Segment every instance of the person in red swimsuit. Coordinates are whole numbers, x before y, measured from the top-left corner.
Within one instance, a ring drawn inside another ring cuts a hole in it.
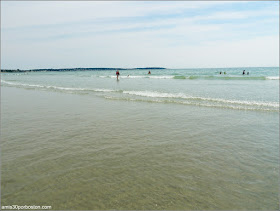
[[[118,70],[116,71],[117,81],[120,74]]]

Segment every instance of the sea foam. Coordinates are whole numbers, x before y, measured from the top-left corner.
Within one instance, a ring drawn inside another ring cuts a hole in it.
[[[262,110],[269,110],[269,108],[275,109],[279,109],[279,102],[264,102],[244,100],[227,99],[206,97],[195,96],[189,95],[185,93],[172,93],[153,91],[143,90],[145,91],[133,90],[118,90],[98,88],[85,88],[75,87],[77,88],[69,87],[64,87],[47,85],[33,84],[20,83],[1,80],[1,84],[6,84],[10,86],[24,87],[44,89],[57,90],[65,91],[84,92],[93,92],[108,93],[112,93],[114,96],[111,96],[113,99],[116,94],[115,93],[121,94],[121,96],[129,95],[132,96],[131,100],[144,100],[142,99],[137,99],[137,97],[143,97],[147,100],[151,99],[152,101],[163,102],[170,102],[184,104],[201,105],[205,106],[218,107],[229,107],[227,108],[233,107],[237,108],[239,106],[244,107],[242,108],[249,107],[255,107],[262,108]],[[107,98],[109,96],[103,96]],[[163,99],[162,101],[157,99]]]

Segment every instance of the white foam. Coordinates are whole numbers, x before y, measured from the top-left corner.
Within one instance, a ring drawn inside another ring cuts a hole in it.
[[[104,92],[115,92],[118,90],[106,89],[102,89],[96,88],[98,89],[81,88],[74,88],[54,86],[46,86],[34,84],[30,84],[18,83],[10,82],[2,80],[1,79],[1,83],[7,84],[10,85],[18,86],[31,87],[43,88],[52,89],[62,90],[71,91],[87,91]]]
[[[266,79],[271,80],[280,80],[279,77],[280,76],[267,76]]]
[[[165,75],[163,76],[159,76],[143,75],[120,75],[119,78],[127,79],[131,78],[136,79],[141,79],[145,78],[156,79],[173,79],[174,76]],[[116,76],[114,75],[110,75],[106,76],[98,76],[101,78],[116,78]]]
[[[165,75],[163,76],[148,76],[149,78],[156,79],[173,79],[174,76]]]
[[[162,103],[173,103],[187,105],[201,106],[208,107],[224,108],[227,109],[227,108],[237,110],[252,110],[271,111],[278,111],[278,109],[275,110],[275,109],[259,107],[246,107],[238,105],[216,104],[212,104],[208,102],[196,102],[184,101],[168,100],[150,99],[143,99],[129,98],[115,97],[109,96],[105,96],[106,99],[115,100],[135,101],[145,102]]]
[[[77,91],[83,91],[86,89],[80,88],[70,88],[64,87],[50,86],[44,86],[44,88],[49,88],[61,90]]]
[[[92,89],[93,91],[100,92],[115,92],[118,90],[106,89]]]
[[[44,86],[40,85],[27,84],[19,83],[10,82],[2,80],[1,79],[1,83],[8,84],[9,85],[24,86],[31,87],[35,87],[44,88]]]
[[[123,91],[124,94],[136,95],[138,96],[149,97],[166,98],[182,98],[186,96],[183,94],[179,94],[165,93],[149,91]]]
[[[123,91],[124,94],[128,94],[133,95],[145,97],[158,98],[175,98],[188,99],[197,100],[208,101],[224,103],[229,104],[235,104],[253,106],[260,106],[279,107],[279,103],[277,102],[265,102],[249,101],[231,100],[215,98],[210,98],[198,97],[188,96],[182,93],[178,93],[174,94],[170,93],[166,93],[147,91]]]
[[[216,98],[198,97],[190,96],[183,93],[168,93],[152,91],[123,91],[108,89],[102,89],[98,88],[94,89],[86,88],[77,88],[65,87],[51,86],[47,86],[36,84],[29,84],[10,82],[2,80],[1,79],[1,83],[2,83],[14,86],[32,87],[43,88],[60,90],[73,91],[83,91],[104,92],[121,92],[124,94],[153,98],[174,98],[190,100],[199,101],[219,103],[235,105],[256,106],[261,106],[279,108],[279,102],[267,102],[247,101],[236,100],[224,99]]]
[[[145,76],[136,76],[131,75],[127,76],[120,76],[120,78],[145,78]]]
[[[246,105],[251,106],[249,105],[262,106],[279,107],[279,103],[277,102],[265,102],[249,101],[244,101],[234,100],[230,100],[214,98],[201,98],[202,100],[213,101],[225,103],[235,104]]]

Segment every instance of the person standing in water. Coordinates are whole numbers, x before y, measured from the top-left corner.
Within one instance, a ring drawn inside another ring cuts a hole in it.
[[[149,74],[151,74],[150,70],[148,73]]]
[[[243,75],[245,75],[245,70],[243,70]]]
[[[116,71],[117,81],[120,74],[118,70]]]

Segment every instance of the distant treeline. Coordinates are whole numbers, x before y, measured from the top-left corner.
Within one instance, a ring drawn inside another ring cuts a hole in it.
[[[146,67],[144,68],[72,68],[54,69],[32,69],[28,70],[12,69],[2,69],[1,72],[30,72],[47,71],[96,71],[113,70],[140,70],[157,69],[165,69],[167,68],[157,67]]]

